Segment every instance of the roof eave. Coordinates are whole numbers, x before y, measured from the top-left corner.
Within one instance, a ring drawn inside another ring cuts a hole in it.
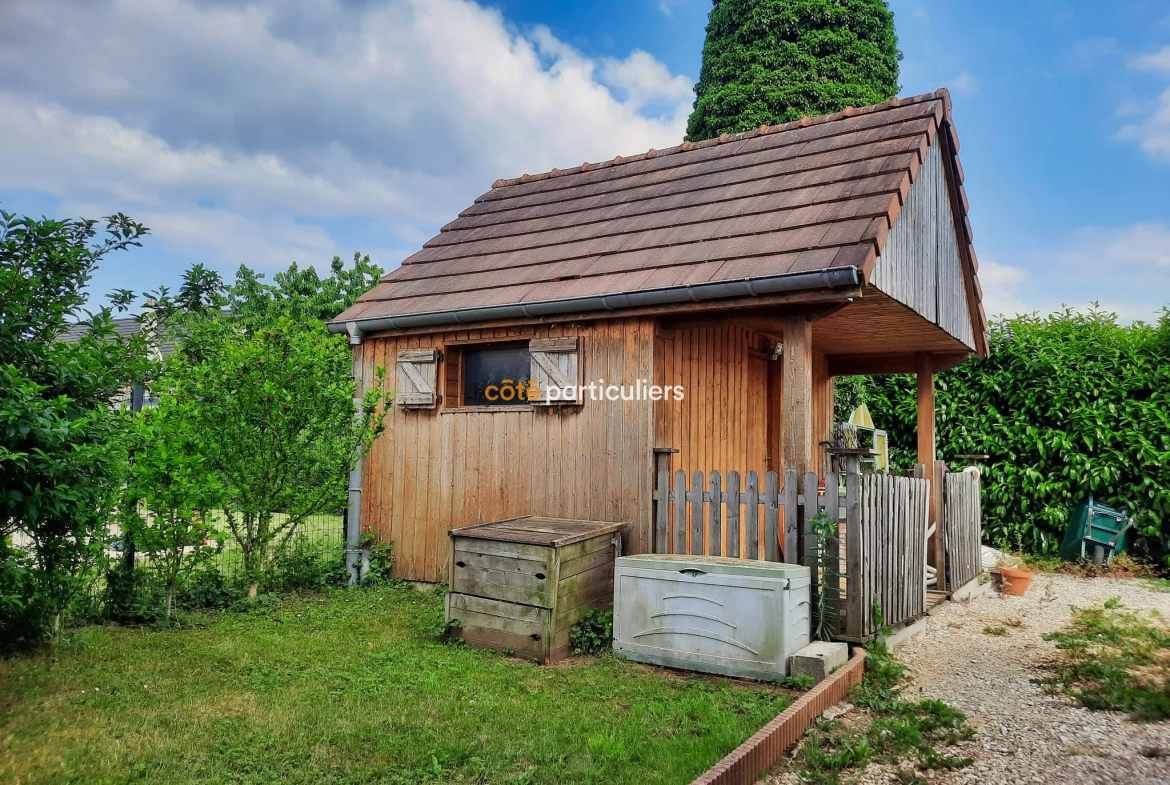
[[[328,324],[329,331],[336,334],[349,333],[351,343],[360,343],[362,334],[412,328],[460,325],[515,318],[535,318],[593,312],[613,312],[651,306],[674,305],[711,300],[740,298],[816,289],[834,289],[860,285],[865,279],[857,266],[841,266],[812,271],[623,292],[473,308],[349,319],[343,314]]]

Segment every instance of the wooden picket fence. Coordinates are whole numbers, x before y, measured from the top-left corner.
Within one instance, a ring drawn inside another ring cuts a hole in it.
[[[833,545],[845,583],[828,595],[837,606],[835,616],[840,622],[839,638],[859,641],[869,639],[877,630],[876,607],[880,607],[886,625],[914,619],[926,612],[926,530],[931,484],[925,479],[877,474],[846,474],[826,473],[823,492],[819,492],[820,476],[811,472],[801,477],[793,470],[786,472],[782,487],[776,472],[766,473],[762,491],[756,471],[747,473],[742,486],[739,472],[727,472],[725,490],[720,472],[694,472],[689,482],[685,472],[675,472],[672,485],[667,471],[659,469],[655,493],[655,552],[722,556],[794,563],[809,563],[808,521],[824,510],[839,526],[839,541]]]
[[[981,479],[979,473],[972,471],[944,473],[944,515],[947,576],[946,591],[953,592],[976,578],[981,573]]]

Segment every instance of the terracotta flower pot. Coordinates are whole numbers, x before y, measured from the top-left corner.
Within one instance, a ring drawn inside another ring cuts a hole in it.
[[[1006,566],[1001,568],[1004,580],[1004,589],[1006,593],[1016,596],[1023,596],[1029,587],[1033,577],[1033,572],[1026,570]]]

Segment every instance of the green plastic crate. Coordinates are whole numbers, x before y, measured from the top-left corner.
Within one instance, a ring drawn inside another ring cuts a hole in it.
[[[1126,544],[1128,530],[1133,525],[1125,513],[1095,501],[1091,495],[1075,509],[1060,549],[1062,559],[1073,561],[1084,559],[1098,563],[1108,564],[1116,554],[1122,552]]]

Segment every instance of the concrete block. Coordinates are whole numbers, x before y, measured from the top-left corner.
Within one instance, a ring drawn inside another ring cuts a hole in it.
[[[993,595],[994,591],[992,582],[989,580],[985,583],[980,583],[978,577],[955,590],[950,598],[954,601],[961,602],[965,602],[980,596]]]
[[[811,677],[818,683],[824,679],[835,670],[845,664],[848,659],[848,645],[843,642],[828,642],[818,641],[810,644],[797,651],[790,659],[790,675],[806,675]]]
[[[896,627],[893,631],[885,640],[886,645],[889,651],[893,652],[915,639],[925,634],[927,630],[927,619],[924,617],[910,624],[906,624]]]

